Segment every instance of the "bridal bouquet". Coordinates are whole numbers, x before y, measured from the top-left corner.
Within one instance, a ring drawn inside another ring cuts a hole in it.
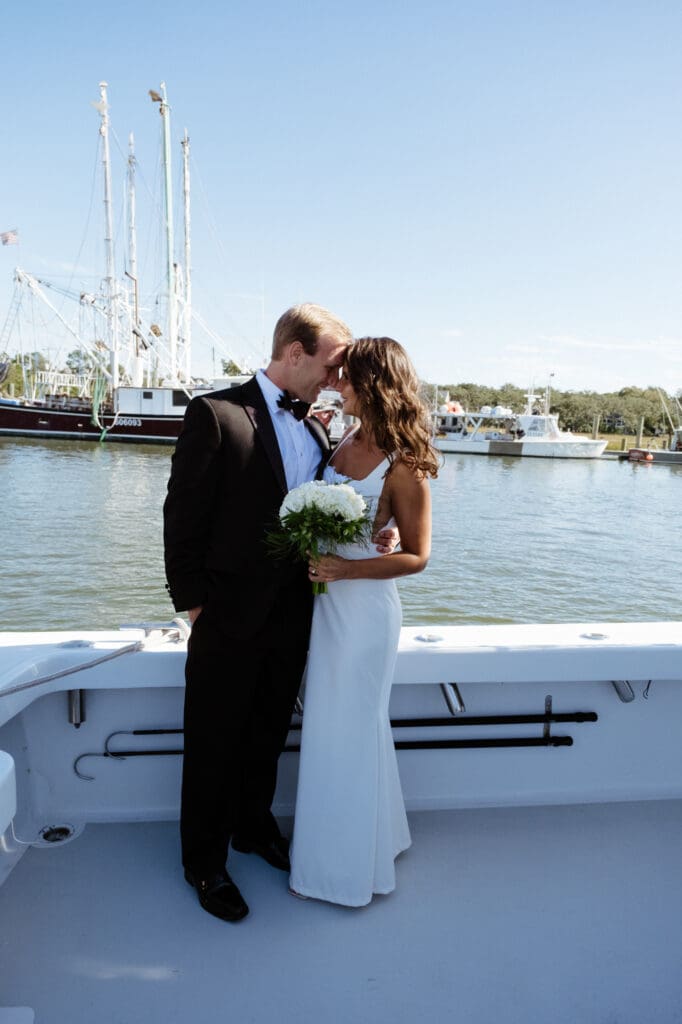
[[[279,510],[279,528],[268,535],[267,540],[271,552],[277,557],[293,557],[306,560],[309,556],[318,557],[321,552],[334,553],[338,545],[369,539],[371,527],[366,501],[348,483],[330,484],[323,481],[313,481],[302,484],[288,492]],[[313,594],[327,593],[327,584],[323,582],[313,582]]]

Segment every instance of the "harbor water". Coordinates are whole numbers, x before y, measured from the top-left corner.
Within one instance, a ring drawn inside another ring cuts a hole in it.
[[[682,498],[682,467],[635,464],[613,460],[564,460],[446,455],[439,478],[433,483],[434,527],[432,558],[425,573],[399,582],[406,624],[576,622],[676,620],[681,617],[682,546],[679,542],[678,521]],[[124,623],[170,620],[174,614],[163,584],[162,512],[172,448],[0,438],[0,485],[3,503],[0,521],[0,627],[3,631],[115,628]]]

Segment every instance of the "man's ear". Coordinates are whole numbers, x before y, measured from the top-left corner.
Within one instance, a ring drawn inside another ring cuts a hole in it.
[[[295,366],[299,364],[304,353],[303,345],[300,341],[294,340],[288,347],[286,351],[287,353],[287,359],[290,364]]]

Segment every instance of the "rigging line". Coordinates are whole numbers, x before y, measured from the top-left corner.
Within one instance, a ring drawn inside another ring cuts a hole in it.
[[[243,364],[243,360],[236,358],[233,350],[226,339],[216,333],[197,312],[193,308],[192,313],[192,318],[204,331],[212,341],[216,344],[219,349],[220,354],[227,356],[228,358],[239,365],[241,370]],[[249,343],[247,339],[238,335],[236,340],[248,345]],[[242,372],[252,372],[250,370]]]
[[[151,202],[154,223],[162,226],[163,208],[159,198],[159,189],[155,191],[150,187],[136,154],[135,159],[135,173],[136,183],[141,182]],[[155,245],[157,253],[159,248],[158,241],[152,241],[150,237],[152,233],[147,230],[145,234],[144,252],[138,251],[138,280],[142,279],[145,275],[150,262],[149,250],[151,245]],[[124,150],[114,128],[110,126],[110,135],[114,140],[115,146],[127,165],[128,155]],[[156,174],[156,180],[159,180],[160,157],[157,157]],[[127,252],[125,258],[127,261]]]
[[[13,295],[8,309],[0,336],[0,346],[8,342],[19,314],[22,304],[23,292],[15,276]],[[10,323],[10,317],[12,318]]]
[[[89,230],[94,200],[95,186],[100,156],[101,136],[98,134],[95,150],[95,156],[91,184],[90,196],[85,228],[84,229],[76,258],[66,288],[69,289],[72,285],[85,243]]]
[[[156,192],[151,191],[145,183],[153,202],[155,216],[145,230],[143,245],[138,247],[138,276],[141,281],[148,276],[149,266],[153,267],[156,275],[156,268],[160,265],[162,248],[161,238],[163,232],[164,214],[163,207],[157,196],[160,192],[161,170],[161,155],[157,150],[157,159],[154,174]],[[149,288],[145,291],[149,295]]]
[[[213,221],[213,217],[209,203],[208,196],[202,175],[194,156],[190,154],[188,159],[191,166],[191,171],[196,177],[199,182],[199,189],[204,205],[207,224],[214,241],[220,252],[220,256],[225,264],[227,263],[227,255],[224,248],[216,227]]]
[[[35,281],[42,287],[53,292],[54,292],[62,298],[75,299],[80,296],[80,292],[72,291],[63,286],[60,286],[51,281],[43,279],[44,278],[35,277]]]
[[[194,158],[190,156],[192,171],[199,184],[199,191],[209,232],[219,252],[221,269],[228,276],[226,251],[222,242],[212,215],[206,190],[201,174]],[[230,321],[236,336],[251,349],[261,362],[262,354],[257,345],[248,339],[239,329],[233,316],[226,309],[223,314],[226,320]],[[262,300],[262,296],[258,295],[240,297]],[[201,325],[206,329],[205,325]]]
[[[674,430],[674,426],[673,421],[664,398],[664,394],[661,388],[657,388],[658,395],[662,405],[664,413],[670,425],[671,430]]]
[[[256,359],[258,365],[262,365],[264,353],[257,343],[252,340],[240,330],[230,312],[224,312],[223,317],[232,328],[232,332],[235,338],[250,350],[251,356]],[[207,324],[201,323],[205,330],[208,330]]]
[[[141,180],[150,198],[156,207],[160,209],[158,198],[152,191],[147,182],[136,154],[135,155],[135,175],[136,181]],[[110,125],[110,136],[113,137],[115,144],[127,167],[128,159],[128,153],[124,151],[114,129]]]

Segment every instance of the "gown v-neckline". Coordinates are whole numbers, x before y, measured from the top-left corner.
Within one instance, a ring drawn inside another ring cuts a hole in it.
[[[333,462],[333,458],[342,447],[352,438],[359,428],[356,428],[356,430],[349,434],[340,442],[327,465],[339,476],[349,480],[355,483],[362,483],[366,481],[381,467],[388,461],[387,455],[365,476],[361,478],[354,478],[346,474],[339,473]]]

